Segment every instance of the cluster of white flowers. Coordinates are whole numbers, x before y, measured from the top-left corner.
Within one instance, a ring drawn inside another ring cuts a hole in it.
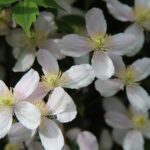
[[[91,8],[85,15],[86,28],[87,32],[84,36],[79,35],[74,33],[61,36],[56,36],[58,27],[57,27],[54,14],[44,11],[40,13],[32,28],[31,37],[27,36],[22,29],[13,26],[14,30],[7,27],[11,19],[9,11],[1,11],[0,18],[4,18],[4,22],[0,22],[0,35],[5,35],[7,43],[13,48],[13,53],[14,57],[17,61],[15,65],[12,69],[15,72],[26,72],[18,82],[14,88],[8,88],[4,82],[0,79],[0,139],[8,135],[10,143],[6,146],[5,150],[21,150],[24,146],[29,150],[66,150],[70,148],[65,143],[60,123],[66,123],[71,121],[76,118],[77,112],[76,103],[63,88],[78,89],[86,87],[95,81],[95,89],[104,97],[103,106],[106,112],[104,116],[106,124],[113,128],[112,137],[108,131],[103,129],[99,143],[94,135],[88,131],[82,131],[79,129],[73,129],[65,135],[77,144],[80,150],[110,150],[112,147],[112,138],[117,143],[122,146],[124,150],[144,150],[144,137],[150,138],[150,119],[148,113],[150,106],[150,97],[144,88],[140,85],[142,81],[150,75],[150,58],[144,57],[137,60],[130,65],[126,67],[123,61],[122,55],[129,57],[136,55],[142,49],[145,39],[143,30],[150,31],[150,0],[135,0],[134,9],[126,5],[117,0],[104,0],[110,13],[117,19],[123,22],[133,22],[123,33],[118,33],[114,35],[107,33],[107,24],[103,12],[100,8]],[[58,1],[66,11],[59,10],[57,19],[69,13],[76,14],[84,16],[84,12],[70,6],[73,1],[68,2]],[[76,57],[80,58],[80,62],[72,66],[66,71],[63,72],[59,67],[58,62],[67,56]],[[129,105],[128,109],[116,98],[111,98],[118,92],[125,89]],[[36,58],[43,71],[43,76],[32,67]],[[86,56],[87,61],[83,60]]]

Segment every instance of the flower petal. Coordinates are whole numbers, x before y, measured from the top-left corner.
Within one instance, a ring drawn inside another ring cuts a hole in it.
[[[144,150],[144,140],[142,135],[139,131],[133,130],[134,131],[129,131],[125,137],[123,144],[123,146],[124,150]]]
[[[41,12],[37,18],[37,19],[34,25],[35,30],[36,30],[43,33],[47,35],[47,34],[52,33],[54,33],[56,30],[57,29],[56,24],[54,20],[54,16],[53,14],[49,12],[44,11],[42,12]]]
[[[73,89],[77,89],[85,87],[92,83],[93,79],[94,81],[95,75],[93,68],[92,69],[91,65],[87,64],[82,64],[80,65],[76,65],[71,67],[70,69],[63,73],[62,77],[61,78],[62,82],[64,80],[63,88],[64,87]]]
[[[24,34],[26,33],[22,31],[24,30],[19,29],[15,29],[13,30],[9,30],[11,31],[7,34],[6,39],[7,43],[11,46],[14,47],[18,47],[22,48],[24,46],[23,42],[23,38],[25,40],[24,38],[26,38],[28,37]]]
[[[107,111],[114,111],[119,113],[126,114],[127,112],[127,110],[123,104],[124,103],[120,103],[122,102],[116,97],[112,97],[108,98],[105,98],[103,102],[103,106],[106,112]]]
[[[22,50],[22,51],[18,57],[17,61],[14,67],[13,66],[13,71],[16,72],[22,72],[27,71],[30,67],[31,69],[32,64],[33,65],[35,58],[35,54],[33,50]]]
[[[114,141],[121,146],[123,145],[123,142],[126,135],[129,130],[127,129],[120,130],[122,129],[118,130],[120,129],[113,129],[113,132],[112,133]]]
[[[115,69],[115,76],[119,77],[117,76],[119,76],[121,72],[125,71],[126,67],[121,56],[112,54],[109,54],[110,57],[113,62]]]
[[[61,59],[65,57],[62,53],[61,54],[62,46],[60,40],[61,39],[48,39],[44,44],[43,48],[46,50],[50,51],[57,59]]]
[[[110,112],[106,112],[105,116],[105,120],[108,125],[114,128],[119,129],[127,129],[132,128],[132,124],[129,119],[126,115],[118,112],[112,111],[108,111]]]
[[[140,111],[144,111],[144,112],[148,110],[150,107],[150,98],[148,94],[141,86],[136,85],[134,86],[127,86],[126,91],[129,101],[133,107]]]
[[[74,61],[76,65],[85,64],[89,64],[90,62],[90,57],[89,53],[85,55],[80,57],[76,57],[75,56]]]
[[[102,10],[98,8],[93,8],[89,10],[86,14],[86,26],[88,33],[91,37],[97,35],[97,34],[106,33],[107,27],[106,21],[103,14]]]
[[[132,21],[134,20],[134,16],[133,9],[127,5],[125,4],[123,4],[117,0],[103,0],[106,1],[107,5],[107,7],[109,11],[113,16],[114,17],[119,20],[124,21]]]
[[[133,56],[139,52],[143,46],[145,38],[144,35],[143,29],[139,26],[136,24],[134,24],[130,26],[125,30],[125,33],[131,34],[135,36],[136,38],[136,40],[134,44],[133,42],[133,47],[132,45],[130,52],[126,55],[129,56]]]
[[[42,67],[43,71],[46,73],[52,72],[56,72],[60,70],[59,69],[58,63],[56,57],[49,52],[49,51],[42,49],[40,49],[37,53],[37,59],[39,63]]]
[[[96,90],[103,96],[105,97],[109,97],[114,95],[121,89],[123,84],[121,80],[117,79],[110,79],[106,80],[96,80],[95,85]]]
[[[149,69],[150,63],[150,58],[149,58],[143,57],[145,58],[139,59],[132,64],[131,66],[136,72],[136,81],[140,81],[144,79],[150,75],[150,67]]]
[[[33,94],[32,93],[37,87],[39,83],[39,76],[37,72],[35,70],[31,69],[18,81],[18,82],[15,87],[14,90],[19,96],[21,100],[26,99],[29,95]]]
[[[17,143],[23,142],[28,140],[28,139],[32,137],[35,131],[30,130],[26,128],[20,123],[16,123],[14,124],[13,124],[9,132],[8,131],[8,135],[10,142]]]
[[[46,150],[48,150],[53,147],[53,150],[59,150],[63,147],[64,143],[64,139],[60,129],[59,128],[55,123],[55,122],[49,119],[45,119],[39,129],[39,134],[41,141],[41,142]]]
[[[57,120],[59,120],[61,122],[67,122],[71,121],[75,118],[77,113],[76,108],[76,106],[73,101],[71,97],[65,92],[63,88],[59,87],[58,87],[54,89],[52,93],[49,97],[47,104],[48,108],[49,108],[50,112],[52,115],[56,115],[57,116]]]
[[[150,4],[149,0],[134,0],[134,3],[135,7],[148,6],[150,6],[150,5],[147,4]]]
[[[32,130],[37,128],[38,127],[40,123],[40,119],[41,115],[38,109],[32,104],[28,102],[24,101],[21,102],[16,104],[14,110],[15,114],[17,118],[23,126],[27,127],[28,129],[32,129]]]
[[[129,53],[133,48],[134,45],[132,44],[135,43],[136,39],[136,37],[134,35],[125,33],[118,33],[120,34],[113,35],[111,40],[109,44],[108,42],[108,44],[111,50],[111,53],[118,55],[125,55]]]
[[[64,55],[69,56],[75,57],[79,57],[84,55],[91,51],[92,51],[92,47],[91,47],[90,43],[86,37],[84,37],[74,34],[71,34],[64,36],[62,40],[61,39],[61,43],[63,48],[61,51]]]
[[[94,69],[96,77],[102,80],[105,80],[111,77],[114,73],[114,66],[112,60],[106,55],[108,54],[97,52],[95,52],[92,59],[92,66]]]
[[[9,90],[5,83],[1,80],[0,81],[0,94],[2,94],[7,91],[9,91]]]
[[[78,135],[77,142],[79,146],[79,149],[82,150],[98,150],[99,148],[98,147],[98,143],[96,137],[91,133],[87,131],[84,131],[82,132]]]
[[[12,116],[13,110],[10,108],[1,108],[0,111],[0,139],[6,136],[10,129],[12,124]]]

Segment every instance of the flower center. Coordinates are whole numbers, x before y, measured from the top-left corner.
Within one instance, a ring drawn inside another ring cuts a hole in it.
[[[101,34],[99,35],[93,36],[93,37],[89,39],[91,44],[91,45],[95,51],[100,51],[104,52],[108,51],[109,47],[108,46],[108,42],[112,41],[111,40],[111,36],[106,34]]]
[[[3,93],[0,97],[0,107],[3,108],[5,106],[12,106],[15,102],[15,100],[13,95],[12,88],[11,90]]]
[[[140,129],[138,128],[142,128],[145,124],[146,122],[146,118],[144,116],[140,115],[138,116],[134,116],[132,119],[133,125],[134,127]]]
[[[42,117],[46,117],[49,113],[48,107],[46,105],[44,101],[40,100],[33,102],[33,104],[40,110],[41,114]]]
[[[141,25],[143,25],[146,21],[150,21],[150,9],[148,7],[144,6],[141,6],[137,7],[134,9],[134,13],[136,21]]]
[[[135,72],[133,69],[134,68],[128,67],[127,67],[125,71],[120,74],[122,75],[119,75],[122,81],[123,81],[125,85],[128,85],[135,84],[136,73]]]
[[[20,150],[20,148],[18,144],[14,144],[10,143],[5,146],[5,150]]]
[[[62,78],[62,72],[60,71],[56,72],[51,73],[51,72],[47,74],[42,76],[42,81],[44,85],[44,87],[45,87],[51,90],[54,88],[62,85],[64,80],[62,80],[61,76]]]

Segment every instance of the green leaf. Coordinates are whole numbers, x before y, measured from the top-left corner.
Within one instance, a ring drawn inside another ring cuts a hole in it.
[[[0,5],[3,4],[1,5],[7,4],[5,5],[10,4],[11,4],[17,1],[18,0],[0,0]]]
[[[38,5],[46,8],[53,8],[62,9],[59,5],[55,0],[32,0],[34,2]],[[30,1],[31,1],[31,0],[30,0]]]
[[[31,1],[22,1],[20,2],[13,7],[12,14],[13,19],[15,19],[16,23],[22,27],[25,32],[26,32],[29,37],[30,35],[30,28],[32,24],[32,23],[36,21],[36,15],[40,14],[39,13],[38,7],[37,4]]]

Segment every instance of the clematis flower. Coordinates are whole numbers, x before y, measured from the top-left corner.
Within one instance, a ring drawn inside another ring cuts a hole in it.
[[[149,67],[150,63],[150,59],[149,58],[145,58],[139,59],[132,64],[132,65],[125,67],[125,65],[121,57],[113,55],[114,56],[111,56],[115,65],[116,70],[115,73],[115,77],[111,79],[105,80],[97,80],[95,83],[96,90],[103,96],[106,97],[112,96],[118,92],[120,90],[125,88],[128,99],[132,106],[139,110],[147,111],[150,107],[150,98],[147,92],[139,85],[141,80],[145,79],[146,77],[150,75],[150,71]]]
[[[122,145],[124,150],[144,150],[144,137],[149,138],[150,138],[150,121],[148,117],[148,112],[142,113],[144,112],[137,111],[131,107],[128,109],[126,109],[122,103],[116,98],[111,99],[111,98],[107,100],[104,100],[104,109],[106,110],[105,119],[106,123],[110,126],[114,128],[113,132],[113,136],[115,140],[118,144]]]
[[[7,34],[6,39],[9,45],[13,47],[13,54],[17,61],[13,69],[13,71],[17,72],[20,71],[25,71],[29,69],[32,65],[34,62],[36,54],[36,48],[38,49],[43,48],[47,50],[52,52],[52,54],[56,56],[59,59],[63,58],[65,56],[60,53],[61,46],[59,40],[60,39],[53,39],[49,38],[49,34],[51,34],[55,32],[57,28],[56,24],[54,20],[54,16],[52,13],[48,12],[41,12],[36,21],[34,25],[34,27],[30,37],[27,36],[23,30],[19,29],[15,29],[10,31],[8,35]]]
[[[106,21],[103,14],[102,10],[101,10],[97,8],[92,8],[92,9],[88,11],[85,18],[86,20],[86,26],[88,33],[89,36],[85,37],[84,37],[74,34],[67,35],[63,37],[62,42],[63,49],[62,51],[65,55],[75,57],[79,57],[84,55],[89,52],[94,51],[94,53],[91,61],[97,77],[103,80],[105,80],[111,77],[114,73],[114,67],[113,63],[108,54],[112,54],[123,55],[129,52],[133,42],[135,41],[135,37],[130,34],[123,33],[117,34],[112,36],[106,33],[107,28]]]
[[[26,101],[25,101],[28,97],[34,91],[38,84],[39,80],[39,76],[37,72],[32,69],[30,71],[26,73],[16,85],[14,88],[9,90],[5,84],[1,79],[0,82],[0,130],[0,138],[2,138],[7,134],[10,129],[12,125],[12,121],[13,117],[14,114],[21,124],[29,129],[33,129],[37,128],[40,122],[40,113],[38,109],[32,104]]]
[[[48,92],[59,86],[66,88],[74,89],[78,89],[84,87],[85,87],[91,83],[94,80],[95,76],[93,69],[89,64],[76,65],[71,67],[71,68],[63,73],[60,71],[57,60],[56,59],[51,53],[45,50],[39,50],[37,53],[37,59],[39,63],[42,67],[42,69],[44,73],[41,80],[42,80],[40,86],[39,84],[39,89],[43,89],[44,87],[45,92]],[[35,93],[37,93],[36,90]],[[37,90],[38,92],[38,89]]]
[[[128,33],[132,34],[136,36],[136,40],[133,44],[134,46],[128,54],[128,56],[132,56],[138,53],[139,51],[143,46],[145,40],[144,37],[144,30],[149,31],[150,31],[150,4],[149,0],[134,0],[134,4],[133,8],[125,4],[124,4],[117,0],[103,0],[106,1],[107,7],[110,13],[117,19],[124,22],[129,21],[133,23],[133,24],[128,27],[125,32]]]
[[[48,101],[45,105],[45,102],[41,100],[36,100],[32,101],[35,106],[40,110],[41,114],[41,123],[37,130],[35,131],[31,131],[23,128],[26,128],[20,124],[17,124],[15,128],[15,131],[17,131],[17,132],[13,132],[14,128],[13,127],[10,133],[9,132],[9,137],[11,137],[15,140],[12,141],[18,141],[21,139],[26,139],[26,137],[32,135],[32,133],[36,133],[38,131],[41,141],[42,144],[46,150],[51,150],[51,149],[55,150],[59,150],[63,147],[64,143],[64,140],[63,135],[61,131],[54,121],[55,120],[57,120],[61,122],[62,123],[64,123],[72,121],[75,117],[77,113],[76,111],[76,107],[72,99],[61,87],[58,87],[54,89],[52,93],[49,97]],[[24,133],[24,134],[21,133],[25,132]],[[19,137],[18,135],[19,133]]]

